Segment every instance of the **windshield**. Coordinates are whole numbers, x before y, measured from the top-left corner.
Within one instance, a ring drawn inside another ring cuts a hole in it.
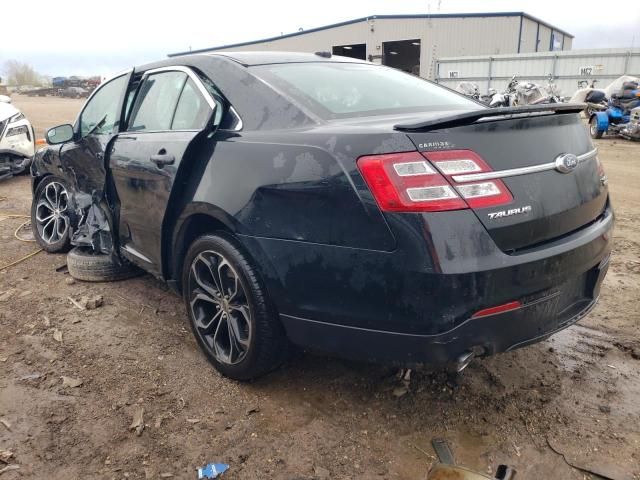
[[[320,63],[299,63],[264,65],[252,67],[252,72],[276,88],[304,105],[322,118],[337,118],[357,116],[378,115],[405,112],[450,110],[474,110],[479,108],[478,104],[456,93],[418,77],[390,68],[370,64],[318,62]]]

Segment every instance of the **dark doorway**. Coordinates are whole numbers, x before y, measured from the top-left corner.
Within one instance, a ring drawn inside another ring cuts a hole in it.
[[[415,75],[419,75],[420,71],[420,49],[421,47],[419,38],[411,40],[393,41],[383,43],[383,64],[391,67],[396,68]]]
[[[342,56],[354,58],[364,60],[366,59],[366,44],[355,44],[351,45],[332,46],[332,54]]]

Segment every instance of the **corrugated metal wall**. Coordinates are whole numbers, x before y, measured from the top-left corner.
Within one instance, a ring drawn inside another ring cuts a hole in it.
[[[315,31],[232,47],[224,48],[225,51],[249,51],[253,50],[313,52],[318,51],[331,51],[333,46],[366,43],[367,58],[371,55],[377,64],[381,61],[383,42],[391,41],[419,39],[421,43],[420,68],[420,75],[427,78],[435,78],[435,59],[452,56],[513,53],[520,51],[535,51],[535,41],[539,23],[529,18],[517,16],[404,18],[386,19],[373,17],[367,21],[358,22]],[[543,45],[548,49],[549,39]],[[521,21],[523,32],[520,36]]]
[[[516,74],[520,80],[546,84],[547,75],[553,74],[555,82],[562,91],[563,95],[570,96],[577,90],[579,81],[597,79],[596,87],[604,88],[612,81],[624,74],[640,76],[640,48],[633,49],[604,49],[533,53],[514,55],[491,55],[467,57],[441,58],[437,59],[436,81],[450,88],[455,88],[460,81],[472,81],[478,84],[481,92],[485,93],[490,86],[500,91],[505,88],[511,76]],[[547,28],[546,41],[551,42],[551,31]],[[449,78],[451,70],[457,72],[457,79]],[[565,40],[565,49],[568,37]]]

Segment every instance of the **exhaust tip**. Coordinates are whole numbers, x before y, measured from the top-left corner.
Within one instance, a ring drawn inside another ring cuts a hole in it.
[[[462,372],[471,362],[475,356],[475,353],[472,351],[468,351],[459,356],[455,363],[455,372],[458,373]]]

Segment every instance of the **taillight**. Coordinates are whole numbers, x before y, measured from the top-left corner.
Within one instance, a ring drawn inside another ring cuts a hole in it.
[[[399,153],[368,156],[359,158],[357,164],[380,208],[385,211],[440,211],[462,209],[467,208],[466,204],[443,176],[418,152]]]
[[[495,179],[482,181],[462,182],[456,182],[452,177],[456,175],[491,172],[492,170],[486,162],[475,152],[468,150],[450,150],[446,151],[427,152],[423,155],[430,160],[446,177],[471,208],[482,208],[507,204],[514,199],[503,181]]]
[[[456,210],[468,208],[481,208],[509,203],[513,200],[511,194],[501,180],[470,182],[456,182],[452,177],[459,174],[481,173],[491,171],[490,167],[474,152],[467,150],[451,150],[421,154],[417,152],[408,152],[367,156],[359,158],[357,164],[375,199],[382,210],[403,212]]]

